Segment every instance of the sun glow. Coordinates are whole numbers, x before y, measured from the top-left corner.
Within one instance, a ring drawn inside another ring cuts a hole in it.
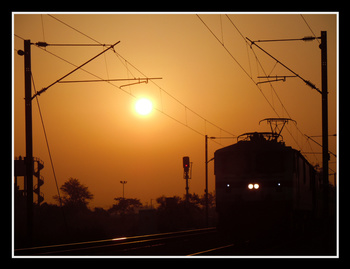
[[[153,107],[152,103],[149,99],[143,98],[141,99],[140,99],[136,102],[135,107],[136,112],[141,115],[147,115],[151,112]]]

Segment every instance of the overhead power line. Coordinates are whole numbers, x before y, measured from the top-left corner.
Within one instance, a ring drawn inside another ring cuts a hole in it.
[[[321,44],[320,40],[318,38],[317,39],[315,34],[308,23],[304,17],[303,14],[300,14],[300,15],[307,26],[313,35],[316,39],[319,44]]]
[[[47,15],[61,23],[75,31],[88,38],[96,43],[101,44],[103,43],[101,43],[95,39],[94,39],[91,37],[82,32],[68,24],[54,16],[50,14],[47,14]]]
[[[152,81],[151,82],[163,92],[178,103],[183,106],[186,111],[189,111],[197,116],[203,120],[204,120],[204,122],[209,124],[219,129],[220,130],[225,132],[230,135],[235,136],[235,135],[230,132],[225,130],[212,122],[203,117],[193,110],[191,109],[186,105],[167,91],[161,87],[156,83],[156,82]],[[97,43],[101,45],[102,43],[83,32],[72,26],[66,23],[52,15],[48,14],[51,17],[77,32],[88,38],[96,43]],[[128,61],[119,53],[118,53],[114,50],[115,54],[120,57],[132,67],[145,77],[147,77],[144,73],[135,66]],[[158,111],[162,111],[163,114],[167,115],[167,113],[165,113],[163,109]],[[182,124],[188,127],[187,123]],[[205,136],[205,134],[201,133],[199,133],[203,136]],[[173,119],[175,118],[173,117],[169,117]]]
[[[208,30],[222,46],[227,52],[230,56],[238,65],[247,76],[248,76],[258,89],[277,116],[280,117],[279,113],[277,111],[274,106],[267,97],[262,90],[260,83],[256,83],[254,79],[244,68],[233,55],[225,45],[220,40],[217,36],[208,26],[198,14],[195,14],[198,18],[204,25]],[[243,41],[247,44],[249,44],[246,38],[234,23],[228,15],[226,16],[233,26],[241,36]],[[281,105],[283,109],[287,114],[291,119],[291,117],[279,96],[271,83],[270,85],[273,91]],[[251,45],[249,45],[252,51],[255,56],[257,62],[262,69],[266,78],[268,76],[258,58]],[[292,71],[291,72],[299,77],[309,86],[317,90],[318,90],[316,86],[311,83],[311,82],[304,79],[297,74]],[[295,137],[292,134],[290,130],[286,128],[289,133],[294,141],[301,151],[303,151],[302,148]],[[295,123],[294,125],[296,129],[301,135],[301,137],[305,138],[303,133]],[[307,41],[316,39],[316,37],[306,37],[302,40]],[[283,64],[276,59],[274,60],[279,63]],[[307,143],[311,146],[308,140],[306,140]],[[289,69],[288,67],[285,68]]]
[[[175,118],[175,117],[164,111],[164,108],[154,108],[154,109],[178,123],[203,136],[205,136],[206,132],[206,128],[207,124],[208,124],[227,134],[231,135],[235,138],[235,135],[228,131],[220,127],[214,123],[208,120],[190,108],[181,101],[167,91],[161,87],[155,82],[149,78],[140,70],[136,66],[132,64],[128,61],[120,54],[113,50],[113,51],[117,57],[122,59],[130,66],[136,70],[146,78],[144,79],[149,79],[160,91],[164,93],[184,108],[186,115],[185,114],[186,119],[183,121]],[[204,132],[196,129],[190,126],[187,121],[187,113],[192,113],[204,122]],[[81,70],[99,79],[93,81],[101,81],[106,82],[115,87],[116,87],[134,98],[137,98],[134,94],[121,88],[123,86],[118,86],[113,83],[112,84],[113,80],[111,81],[102,78],[80,67],[80,71]],[[103,46],[104,44],[84,33],[75,28],[52,15],[47,14],[52,18],[60,22],[71,29],[83,35],[96,43]],[[74,66],[78,68],[78,66],[63,58],[47,50],[42,48],[48,43],[45,42],[38,43],[44,46],[38,47],[44,51]],[[61,80],[64,78],[62,78],[52,84],[61,83],[66,82]],[[37,95],[48,89],[46,88],[38,92]],[[221,144],[215,141],[213,141],[216,143]],[[19,35],[18,37],[22,39]],[[119,79],[114,80],[116,81]]]

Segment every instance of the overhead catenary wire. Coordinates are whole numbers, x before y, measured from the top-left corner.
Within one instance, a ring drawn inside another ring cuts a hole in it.
[[[164,112],[164,109],[160,109],[159,113],[160,112],[165,115],[177,122],[189,128],[189,129],[193,129],[192,128],[188,126],[187,119],[187,117],[185,123],[180,120],[178,120],[175,118],[168,115]],[[253,79],[252,71],[249,72],[251,73],[246,72],[251,75],[249,76],[254,83],[255,81],[255,79]],[[273,101],[272,103],[270,102],[268,98],[264,96],[264,97],[268,103],[274,107]],[[129,94],[129,93],[125,91],[121,88],[112,83],[109,83],[115,87],[118,87],[119,89],[124,91],[124,92]],[[163,93],[165,93],[170,96],[167,92],[160,88],[160,92]],[[223,46],[223,28],[221,28],[222,34],[222,42],[220,42]],[[258,88],[263,95],[264,95],[262,88],[259,88],[258,86]],[[197,132],[195,129],[194,131],[200,134],[201,135],[203,135],[203,132]],[[187,106],[185,106],[185,110],[187,111],[188,110]],[[273,109],[276,113],[278,116],[277,110]],[[133,97],[136,97],[135,96],[131,94],[131,91],[130,94]],[[206,125],[206,119],[203,118],[205,122]],[[255,55],[253,48],[252,50]],[[292,135],[293,139],[295,138]],[[263,66],[259,63],[261,66],[261,67]],[[85,72],[89,72],[87,71],[85,70]],[[283,107],[283,103],[281,103],[282,105]],[[125,62],[127,63],[126,59]],[[257,56],[256,59],[258,59]],[[270,71],[270,69],[267,70]],[[228,15],[227,17],[229,18]],[[55,56],[58,57],[60,56]],[[272,85],[271,87],[273,88]],[[48,53],[50,53],[49,51]],[[249,54],[248,55],[249,57]],[[278,95],[277,96],[278,98]],[[287,113],[288,115],[288,112]]]
[[[96,43],[101,44],[103,43],[101,43],[95,39],[94,39],[91,37],[82,32],[68,24],[54,16],[50,14],[47,14],[47,15],[61,23],[73,30],[88,38]]]
[[[225,130],[212,122],[208,120],[190,108],[177,98],[164,89],[155,82],[156,81],[151,80],[151,83],[155,85],[157,87],[163,92],[182,106],[183,106],[184,109],[189,111],[197,116],[206,122],[215,127],[233,136],[236,136],[230,132]],[[135,66],[128,61],[121,55],[115,51],[114,52],[117,56],[121,58],[127,63],[141,74],[146,77],[147,77],[146,74],[145,74]],[[166,114],[163,110],[162,113]],[[203,136],[206,134],[202,134]]]
[[[304,134],[307,138],[311,140],[319,146],[322,147],[322,145],[312,138],[312,137],[305,134]],[[336,153],[335,155],[332,151],[328,150],[328,153],[332,154],[335,158],[336,157]]]
[[[45,36],[44,25],[43,14],[41,14],[41,23],[42,29],[43,39],[45,43]]]
[[[192,113],[202,120],[204,121],[204,127],[205,131],[200,131],[189,125],[185,118],[185,122],[175,118],[175,117],[164,111],[164,107],[160,108],[153,108],[157,111],[173,120],[177,122],[200,135],[205,136],[206,132],[206,125],[209,124],[214,127],[220,130],[220,132],[224,132],[235,137],[235,135],[228,131],[220,127],[214,123],[208,120],[190,108],[182,102],[167,91],[165,90],[156,83],[154,81],[150,80],[160,91],[164,93],[186,109],[186,111]],[[113,83],[102,78],[82,68],[79,69],[95,77],[99,80],[104,81],[115,87],[123,91],[134,98],[138,98],[130,92],[123,89],[122,86],[118,86]],[[120,58],[124,60],[125,64],[127,64],[136,70],[141,74],[147,79],[147,76],[140,70],[136,66],[132,64],[127,60],[120,54],[113,50],[116,56],[120,59]],[[50,17],[54,18],[65,25],[101,45],[103,44],[95,39],[83,33],[77,29],[67,24],[62,21],[51,15]],[[48,53],[78,68],[78,66],[63,58],[41,47],[37,47]],[[64,78],[62,78],[54,82],[54,84],[60,82]],[[216,140],[215,143],[220,144]],[[22,39],[20,36],[16,36]],[[45,88],[42,90],[46,90]]]
[[[260,92],[263,96],[266,101],[270,106],[277,116],[280,117],[279,113],[277,111],[274,106],[267,97],[262,90],[262,89],[259,84],[260,83],[255,82],[255,81],[250,73],[250,76],[248,73],[228,49],[218,38],[208,26],[200,17],[197,13],[197,16],[202,22],[205,26],[216,39],[224,48],[228,53],[231,57],[238,65],[242,70],[251,80],[259,90]],[[230,18],[227,16],[231,23],[236,29],[239,33],[245,42],[247,43],[247,41],[244,36]],[[270,84],[274,92],[282,106],[287,113],[289,117],[291,117],[290,116],[284,105],[273,87],[270,82]],[[258,59],[257,55],[253,52],[258,63],[262,69],[265,75],[266,77],[267,75],[260,62]],[[288,131],[294,141],[301,150],[302,148],[294,137],[291,133],[287,127]],[[299,132],[302,133],[298,128],[299,127],[296,127]]]
[[[210,121],[205,118],[190,108],[174,96],[167,91],[161,87],[155,82],[151,80],[151,83],[158,87],[161,92],[163,92],[182,106],[188,111],[192,113],[200,118],[205,122],[203,123],[208,123],[214,127],[225,132],[230,135],[235,136],[235,135],[228,131],[222,128]],[[60,22],[71,29],[88,38],[98,44],[102,45],[102,43],[72,26],[68,24],[54,16],[50,14],[48,14],[50,17]],[[124,60],[127,64],[133,68],[145,77],[147,77],[145,74],[134,65],[127,60],[119,53],[114,50],[113,51],[117,57],[119,57]],[[162,114],[167,115],[168,115],[164,110],[157,109],[157,110],[162,112]],[[183,125],[188,127],[187,123],[182,123]],[[200,132],[197,133],[199,133],[203,136],[205,136],[205,134]],[[169,117],[173,119],[175,119],[175,118],[169,115]],[[128,92],[126,91],[122,89],[124,92]],[[128,94],[132,95],[131,92]],[[121,89],[119,86],[118,88]],[[179,122],[178,119],[177,122]],[[189,128],[192,129],[194,128]]]
[[[311,32],[319,44],[320,46],[321,43],[319,39],[317,38],[316,37],[316,36],[312,29],[308,23],[303,15],[304,14],[300,14],[301,17]]]
[[[264,94],[261,87],[257,86],[257,87],[263,95],[265,99],[270,105],[277,115],[279,115],[274,107],[273,100],[271,105],[271,103],[267,97]],[[222,46],[224,46],[223,41],[223,37],[224,33],[223,31],[223,27],[221,27],[222,35],[222,41],[218,40]],[[306,84],[311,87],[312,87],[316,86],[314,85],[308,81],[305,81]],[[279,100],[279,97],[276,92],[274,88],[270,82],[271,87],[275,93],[275,94]],[[83,33],[82,32],[83,35],[88,37],[96,42],[101,44],[101,43],[94,39],[90,37]],[[250,76],[248,75],[254,83],[255,81],[252,77],[252,73],[250,70]],[[287,110],[285,108],[282,102],[280,102],[285,112],[286,110],[287,114],[289,114]],[[302,134],[302,133],[299,128],[295,125],[296,128],[299,133]],[[76,30],[81,33],[80,31],[71,26],[68,26],[72,29]],[[160,88],[160,95],[163,91],[164,90]],[[293,135],[290,133],[295,142],[296,141]],[[308,36],[307,39],[307,40],[311,40]],[[242,71],[243,70],[247,73],[243,67]],[[206,123],[206,120],[204,120],[204,123]],[[240,65],[238,62],[236,63],[239,65]],[[252,49],[253,53],[255,52]],[[227,14],[226,16],[229,18]],[[238,31],[239,31],[237,27],[236,27]],[[249,54],[248,52],[248,56],[249,58]],[[185,126],[188,124],[184,124]],[[256,59],[258,59],[257,56]],[[185,109],[186,111],[188,110],[186,109]],[[222,26],[222,21],[221,24]],[[164,113],[164,108],[163,111]],[[287,129],[289,132],[288,128]]]
[[[267,82],[269,83],[273,91],[282,107],[284,111],[285,111],[289,118],[292,118],[290,114],[283,103],[275,89],[271,82],[272,81]],[[255,57],[258,64],[264,73],[265,77],[268,77],[264,68],[256,54],[252,47],[250,48],[255,56]],[[293,140],[302,152],[303,150],[303,148],[299,143],[296,138],[292,135],[291,130],[290,131],[287,125],[286,128],[286,129],[290,135]],[[302,136],[303,138],[303,134],[302,132],[297,125],[296,122],[293,122],[294,126],[296,129]],[[256,86],[260,89],[261,89],[259,83],[256,83]],[[276,110],[272,107],[278,117],[280,117]],[[317,163],[319,162],[317,156],[315,156]],[[308,141],[306,142],[309,144],[310,148],[312,148]],[[246,42],[247,42],[245,38],[243,37],[245,41]],[[262,94],[263,94],[262,90],[260,90]],[[271,103],[269,101],[269,103],[271,107]]]
[[[246,39],[250,41],[251,43],[251,48],[254,54],[256,55],[254,51],[252,46],[254,45],[257,47],[273,59],[282,66],[294,74],[295,77],[299,77],[302,80],[310,87],[321,93],[321,92],[314,84],[307,80],[302,77],[285,65],[263,49],[259,46],[254,43],[258,41],[256,41],[255,42],[246,37]],[[271,87],[275,93],[280,103],[290,118],[291,118],[290,114],[289,113],[282,102],[270,81],[267,82],[269,82]],[[288,127],[286,129],[289,133],[294,141],[297,145],[302,152],[304,150],[303,149],[300,145],[296,139],[292,134]],[[289,40],[287,41],[304,40],[310,40],[315,38],[305,37],[307,38],[299,39],[285,39],[282,41]],[[302,136],[300,137],[304,137],[302,132],[296,124],[295,122],[294,124],[296,129]],[[266,73],[259,60],[259,63],[261,67],[265,74],[266,78],[270,76],[266,76]],[[314,155],[314,156],[316,160],[318,164],[320,162],[319,161],[316,155]],[[311,149],[312,149],[311,145],[307,139],[306,141]],[[267,42],[274,41],[276,40],[266,40]],[[262,41],[260,40],[259,40],[260,43]]]
[[[250,75],[238,61],[228,49],[219,39],[215,34],[203,20],[197,13],[196,15],[199,19],[209,31],[215,38],[223,47],[230,56],[238,65],[241,69],[250,79],[258,88],[261,93],[270,106],[279,117],[278,113],[274,107],[263,92],[261,88],[258,86],[252,76],[253,75]],[[237,28],[233,23],[231,20],[232,24],[235,26],[236,30]],[[240,31],[239,32],[241,35]]]
[[[208,30],[215,38],[224,48],[226,51],[231,57],[238,65],[246,75],[254,81],[252,77],[249,74],[238,61],[227,48],[224,44],[224,43],[220,41],[220,40],[215,34],[203,20],[197,13],[196,15],[198,18],[204,25]]]
[[[230,56],[238,65],[242,70],[251,80],[259,90],[261,94],[262,94],[264,98],[278,117],[280,117],[279,113],[277,111],[274,106],[267,97],[262,90],[262,89],[259,83],[255,82],[255,81],[251,74],[249,75],[248,73],[228,49],[220,40],[216,35],[208,26],[198,14],[195,15],[199,18],[199,19],[209,31],[222,46],[227,52]],[[226,16],[231,23],[234,28],[235,28],[242,38],[246,44],[249,44],[246,38],[234,23],[228,15],[226,15]],[[283,109],[287,114],[291,119],[290,115],[274,88],[272,84],[270,82],[270,86],[271,86]],[[250,46],[250,47],[254,55],[258,65],[260,66],[266,77],[267,75],[262,65],[253,49],[251,45]],[[292,134],[288,127],[286,128],[289,133],[294,141],[300,149],[301,150],[303,149],[302,148],[296,139]],[[309,86],[317,90],[318,90],[315,85],[299,76],[300,75],[296,74],[297,75]],[[296,124],[294,124],[297,131],[304,137],[303,133],[298,127]],[[279,62],[276,58],[275,60]],[[293,70],[292,73],[294,73]]]
[[[160,91],[166,93],[170,97],[179,103],[184,106],[186,113],[188,111],[198,116],[204,120],[205,126],[207,122],[208,123],[228,133],[231,133],[224,130],[218,126],[209,121],[192,110],[182,103],[176,98],[160,87],[157,83],[153,83],[158,87]],[[215,36],[215,35],[198,15],[197,16],[214,36],[220,44],[224,47],[231,57],[240,67],[252,81],[256,84],[255,80],[253,79],[251,71],[248,73],[232,54],[225,46],[221,40]],[[88,35],[82,32],[52,15],[48,15],[51,17],[62,23],[68,27],[74,30],[88,38],[93,41],[101,45],[103,45],[102,43]],[[276,114],[279,116],[279,114],[276,110],[273,105],[262,91],[261,87],[257,87],[265,99],[269,104]],[[116,55],[120,58],[124,59],[126,65],[128,62],[130,67],[131,66],[139,72],[141,72],[135,66],[130,63],[123,57],[121,55],[114,51]],[[243,41],[244,39],[247,45],[247,42],[243,35],[227,14],[226,16],[229,20],[242,37]],[[115,86],[134,97],[133,94],[130,93],[117,86],[112,83],[110,84]],[[185,123],[182,122],[183,125],[188,127],[187,118]],[[162,113],[166,115],[163,108],[161,109]],[[281,106],[284,107],[284,106],[280,99]],[[223,27],[221,27],[222,33],[223,36]],[[275,93],[278,99],[279,98],[276,92]],[[258,64],[262,67],[261,63]],[[258,60],[257,55],[256,58]],[[200,134],[204,135],[203,133]],[[248,55],[249,57],[249,52]]]

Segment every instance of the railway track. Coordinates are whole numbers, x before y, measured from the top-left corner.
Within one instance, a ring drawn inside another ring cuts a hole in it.
[[[155,234],[127,237],[122,237],[104,240],[67,244],[55,245],[18,249],[14,250],[14,257],[29,256],[128,256],[132,255],[137,256],[143,256],[182,255],[195,254],[208,249],[213,249],[219,247],[222,241],[218,236],[216,228],[203,228],[183,231]]]
[[[140,256],[144,257],[155,256],[272,256],[280,256],[327,255],[335,255],[335,246],[329,244],[330,240],[326,240],[309,234],[308,237],[293,237],[289,238],[281,236],[282,239],[274,242],[271,238],[267,237],[262,240],[252,241],[236,241],[234,236],[220,234],[214,227],[206,228],[164,233],[144,235],[128,237],[120,237],[111,239],[95,241],[56,245],[17,249],[14,250],[14,257],[36,257],[40,256],[47,257],[54,256],[68,257],[77,256],[115,256],[119,257],[134,256]]]

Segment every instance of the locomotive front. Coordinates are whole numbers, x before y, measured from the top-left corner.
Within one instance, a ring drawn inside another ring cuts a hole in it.
[[[216,200],[216,207],[219,219],[218,228],[237,230],[241,233],[245,231],[252,232],[261,229],[282,224],[279,222],[285,222],[292,205],[293,190],[293,151],[290,147],[286,147],[283,142],[277,142],[277,137],[269,136],[265,133],[250,133],[246,135],[246,139],[230,146],[215,151]]]

